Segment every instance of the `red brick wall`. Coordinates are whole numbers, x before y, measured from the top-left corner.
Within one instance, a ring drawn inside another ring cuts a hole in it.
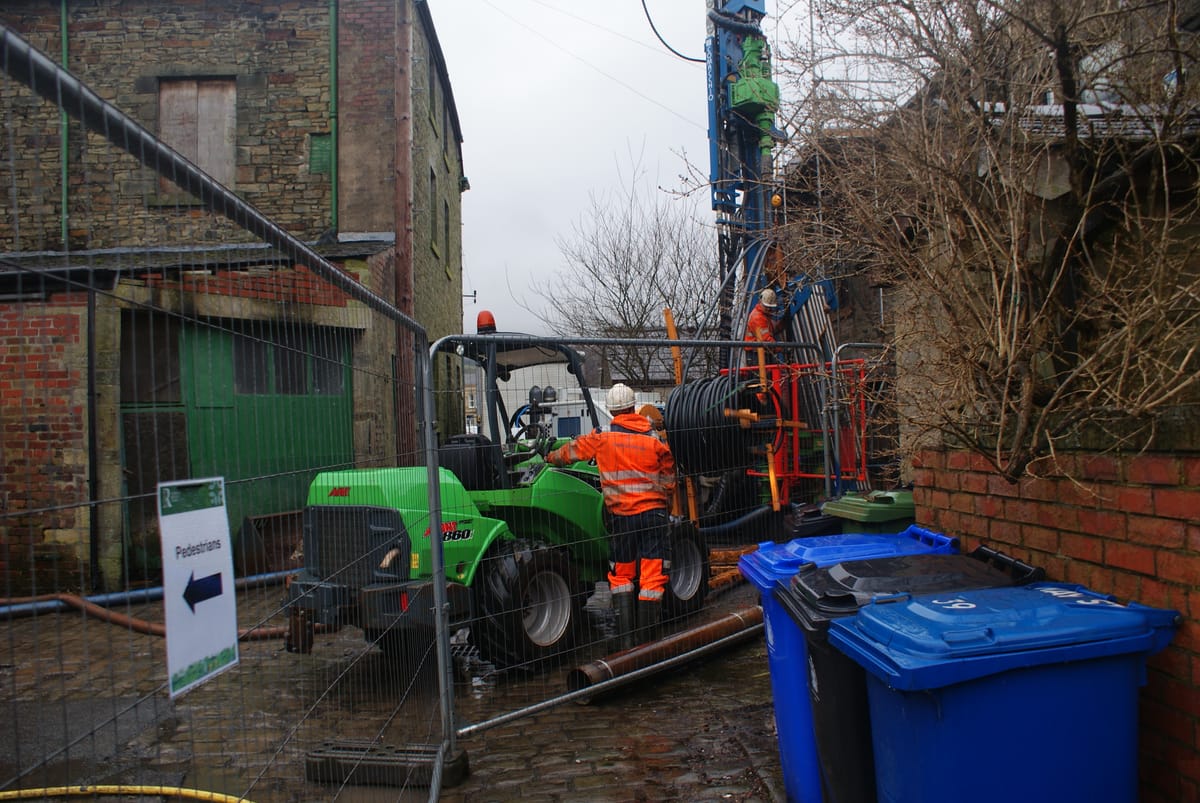
[[[74,533],[81,510],[68,504],[88,498],[86,447],[86,375],[81,357],[81,316],[68,306],[75,301],[82,307],[84,296],[56,298],[56,307],[39,310],[33,305],[6,305],[0,309],[0,507],[5,514],[0,533],[0,595],[14,595],[81,587],[86,557]],[[51,508],[48,512],[23,513]]]
[[[981,457],[964,452],[927,450],[915,460],[914,491],[918,524],[962,537],[964,551],[983,543],[1045,568],[1050,579],[1078,583],[1121,599],[1180,611],[1184,621],[1169,648],[1149,660],[1148,683],[1141,696],[1140,770],[1142,803],[1200,801],[1200,519],[1200,456],[1145,454],[1129,457],[1067,455],[1034,467],[1036,475],[1013,485],[992,472]]]
[[[176,288],[189,292],[224,295],[237,298],[339,307],[345,307],[349,300],[344,292],[313,273],[306,266],[298,265],[292,270],[274,270],[264,276],[242,271],[218,270],[200,275],[181,275],[176,272],[168,274],[144,274],[141,278],[148,286]]]

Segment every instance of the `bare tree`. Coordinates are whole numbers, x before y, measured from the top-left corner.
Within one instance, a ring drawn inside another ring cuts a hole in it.
[[[700,221],[691,196],[649,187],[636,173],[621,192],[608,197],[592,195],[589,214],[574,225],[572,236],[556,241],[566,265],[553,279],[552,304],[540,317],[556,334],[620,338],[663,338],[665,330],[664,309],[670,309],[682,337],[695,336],[716,296],[715,237],[711,226]],[[641,387],[672,382],[666,355],[645,349],[610,347],[603,350],[608,373],[601,381],[619,378]]]
[[[1200,263],[1197,252],[1200,92],[1188,78],[1199,51],[1192,35],[1177,30],[1175,3],[1062,2],[1058,0],[848,0],[823,9],[823,25],[855,44],[818,49],[806,42],[792,48],[790,66],[807,80],[800,175],[811,202],[805,214],[793,215],[786,240],[799,268],[822,276],[830,265],[864,272],[898,288],[895,335],[903,416],[910,432],[932,434],[986,456],[1003,475],[1016,480],[1038,459],[1063,448],[1109,449],[1148,445],[1162,421],[1181,414],[1195,425],[1200,397]],[[810,79],[834,63],[869,66],[881,80],[868,86]]]

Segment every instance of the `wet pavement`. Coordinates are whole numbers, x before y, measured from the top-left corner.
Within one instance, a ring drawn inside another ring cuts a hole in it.
[[[774,728],[774,714],[764,639],[759,636],[703,659],[612,692],[589,704],[570,703],[461,740],[469,758],[471,773],[461,785],[443,790],[444,801],[781,801],[785,800]],[[710,613],[740,609],[757,602],[754,590],[743,586],[716,597],[707,607]]]
[[[181,786],[245,796],[253,801],[408,801],[429,799],[429,790],[414,773],[405,787],[315,783],[306,778],[306,757],[323,743],[366,741],[388,745],[437,741],[440,729],[433,672],[409,672],[378,650],[366,646],[355,628],[320,637],[310,656],[287,653],[280,639],[241,643],[241,664],[173,701],[165,694],[165,640],[69,611],[0,622],[0,789],[104,783]],[[784,801],[764,640],[760,634],[731,648],[612,692],[586,705],[570,701],[460,738],[470,771],[461,783],[443,788],[444,801]],[[564,693],[571,664],[540,674],[457,675],[455,687],[457,726],[478,723]],[[239,622],[277,628],[286,623],[278,587],[239,593]],[[755,605],[758,593],[744,584],[714,596],[698,620]],[[123,608],[132,617],[161,623],[161,602]]]

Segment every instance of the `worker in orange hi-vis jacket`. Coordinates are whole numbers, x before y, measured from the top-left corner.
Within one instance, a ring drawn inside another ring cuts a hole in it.
[[[661,623],[663,596],[669,582],[664,570],[669,522],[669,506],[676,480],[675,462],[668,446],[654,434],[650,420],[634,412],[635,394],[628,386],[617,382],[607,393],[607,408],[614,416],[610,430],[583,434],[547,455],[546,461],[559,467],[594,458],[599,472],[611,549],[609,578],[620,649],[632,648],[635,629],[648,639],[654,637]]]
[[[762,291],[758,302],[752,310],[748,318],[745,339],[747,341],[766,343],[774,343],[781,324],[780,310],[776,293],[773,289],[768,288]]]

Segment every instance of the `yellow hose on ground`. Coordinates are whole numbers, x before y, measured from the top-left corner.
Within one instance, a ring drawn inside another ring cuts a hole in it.
[[[239,796],[188,788],[160,786],[130,785],[81,785],[75,786],[45,787],[4,791],[0,791],[0,801],[42,799],[49,797],[117,795],[147,795],[173,797],[216,803],[252,803],[245,798]]]

